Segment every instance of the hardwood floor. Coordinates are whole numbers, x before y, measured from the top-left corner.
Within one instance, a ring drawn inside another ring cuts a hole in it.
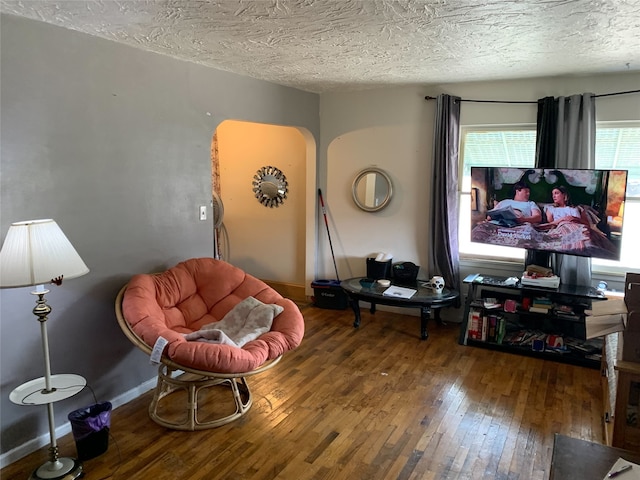
[[[113,411],[110,447],[106,453],[84,463],[84,479],[249,479],[262,480],[285,479],[548,479],[554,432],[601,443],[603,437],[600,416],[602,402],[598,371],[591,369],[457,345],[458,325],[429,325],[430,337],[426,342],[419,339],[419,318],[379,311],[373,316],[364,308],[360,329],[352,328],[353,312],[305,307],[306,333],[301,347],[285,356],[279,365],[259,376],[247,378],[255,400],[251,411],[238,421],[217,429],[194,432],[169,431],[151,422],[146,411],[152,397],[150,392]],[[28,478],[33,469],[48,459],[45,447],[0,471],[0,479]],[[70,434],[59,440],[61,455],[75,456],[75,445]]]

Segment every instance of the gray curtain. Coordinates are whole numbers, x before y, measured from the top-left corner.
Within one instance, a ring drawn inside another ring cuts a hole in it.
[[[558,122],[558,103],[554,97],[545,97],[538,100],[537,122],[536,135],[536,149],[535,164],[536,168],[551,168],[555,166],[556,162],[556,137]],[[525,261],[525,267],[532,264],[547,267],[551,267],[551,253],[539,250],[527,250]]]
[[[556,139],[556,167],[561,168],[595,168],[595,96],[591,93],[558,98],[558,123]],[[591,258],[569,255],[555,254],[552,258],[552,266],[555,273],[560,276],[562,282],[566,284],[590,286],[592,277]]]
[[[460,121],[460,98],[443,94],[438,96],[434,126],[433,172],[431,187],[430,239],[429,244],[429,276],[441,275],[444,279],[447,286],[460,291],[459,249],[458,236],[458,180]],[[459,297],[455,306],[459,307],[461,303]]]
[[[559,97],[555,100],[549,97],[539,100],[538,117],[537,155],[536,164],[539,167],[575,168],[595,168],[595,99],[593,93],[585,93],[566,97]],[[566,284],[591,286],[591,259],[572,255],[554,254],[551,258],[551,266],[556,274],[560,276],[562,283]]]

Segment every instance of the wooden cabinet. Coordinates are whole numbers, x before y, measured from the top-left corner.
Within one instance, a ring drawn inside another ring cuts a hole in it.
[[[617,391],[614,418],[614,423],[612,445],[618,447],[640,452],[640,427],[639,418],[640,378],[640,364],[633,362],[621,361],[617,361],[614,368],[617,372]]]
[[[521,286],[503,278],[484,275],[469,275],[463,282],[469,285],[462,321],[459,340],[461,344],[509,352],[579,365],[597,369],[601,367],[603,338],[586,339],[585,310],[591,308],[592,301],[604,299],[604,294],[591,287],[563,285],[556,289],[537,287]]]
[[[602,365],[603,384],[603,393],[605,442],[609,445],[634,451],[640,452],[640,363],[619,360],[618,347],[622,342],[623,333],[607,335]]]

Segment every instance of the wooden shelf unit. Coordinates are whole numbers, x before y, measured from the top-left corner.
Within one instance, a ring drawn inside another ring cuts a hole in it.
[[[591,301],[605,299],[604,294],[593,288],[568,285],[561,285],[556,289],[520,285],[508,282],[506,278],[483,275],[470,275],[463,280],[469,286],[461,326],[459,340],[460,344],[498,350],[550,360],[574,364],[596,369],[601,368],[602,339],[586,340],[585,310],[591,308]],[[505,319],[507,333],[512,333],[518,330],[539,332],[542,336],[551,335],[562,337],[565,348],[549,349],[546,344],[541,348],[533,349],[531,343],[518,344],[503,340],[469,338],[470,316],[477,310],[486,315],[495,312]],[[552,306],[547,313],[534,313],[523,305],[525,298],[530,302],[539,297],[544,297],[550,300]],[[488,298],[496,298],[503,306],[496,310],[486,308],[483,301]],[[506,313],[504,305],[509,300],[517,306]],[[569,315],[559,311],[559,305],[567,306],[573,312]]]

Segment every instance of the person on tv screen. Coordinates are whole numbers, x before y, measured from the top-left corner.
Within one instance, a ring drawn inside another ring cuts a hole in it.
[[[530,188],[522,181],[515,184],[513,188],[513,199],[504,199],[497,203],[493,209],[487,212],[487,219],[498,221],[507,225],[514,226],[518,224],[529,223],[538,223],[542,221],[542,212],[536,203],[529,200],[530,194]]]
[[[549,205],[545,210],[545,214],[546,220],[549,225],[556,225],[562,221],[567,221],[583,223],[589,226],[589,221],[584,212],[584,211],[571,204],[569,193],[565,186],[557,186],[552,189],[552,197],[553,205]]]

